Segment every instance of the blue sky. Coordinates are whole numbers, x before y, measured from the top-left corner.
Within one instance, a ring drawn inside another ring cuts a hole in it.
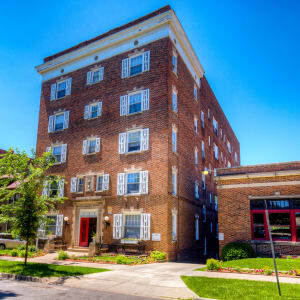
[[[41,82],[40,76],[35,72],[34,67],[42,62],[43,58],[114,28],[168,4],[174,9],[190,40],[205,70],[205,74],[236,134],[240,142],[242,164],[251,164],[300,160],[300,107],[299,103],[300,81],[300,1],[261,0],[243,1],[238,0],[186,1],[119,1],[94,0],[84,1],[23,1],[1,1],[0,6],[0,108],[0,148],[16,147],[29,152],[31,148],[35,148],[36,140]]]

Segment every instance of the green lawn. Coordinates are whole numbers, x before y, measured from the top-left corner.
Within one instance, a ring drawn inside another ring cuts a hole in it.
[[[100,272],[109,271],[108,269],[73,266],[55,265],[51,264],[31,263],[27,263],[26,269],[23,262],[8,261],[0,260],[0,272],[14,274],[24,275],[38,277],[53,277],[74,276],[78,276],[86,274],[96,273]]]
[[[270,282],[243,280],[217,278],[197,277],[181,276],[182,279],[188,287],[200,297],[218,299],[249,299],[258,300],[266,299],[264,300],[275,299],[300,299],[300,284],[281,284],[282,297],[279,298],[276,283]]]

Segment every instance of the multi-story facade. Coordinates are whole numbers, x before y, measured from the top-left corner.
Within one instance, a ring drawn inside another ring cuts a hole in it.
[[[58,192],[67,198],[57,217],[57,235],[62,234],[69,246],[88,246],[93,234],[100,243],[132,242],[143,240],[147,250],[158,249],[167,252],[170,259],[175,259],[192,249],[198,249],[199,256],[217,252],[217,203],[216,192],[211,171],[218,167],[240,165],[239,143],[233,132],[204,75],[203,69],[173,10],[166,6],[146,16],[76,46],[44,59],[44,63],[35,68],[42,76],[42,85],[37,143],[37,153],[41,154],[49,149],[58,160],[52,171],[65,177],[59,186],[46,188],[44,192]],[[202,175],[205,169],[210,170],[209,175]],[[68,220],[63,226],[63,218]]]

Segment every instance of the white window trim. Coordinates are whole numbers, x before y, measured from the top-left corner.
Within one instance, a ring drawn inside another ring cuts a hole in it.
[[[126,115],[129,116],[130,116],[142,113],[144,110],[142,108],[143,104],[142,106],[143,96],[143,90],[138,90],[140,91],[136,91],[128,93],[127,103],[128,109],[128,110]],[[133,113],[129,113],[130,100],[130,96],[136,95],[134,94],[141,94],[141,111]]]
[[[176,167],[174,165],[172,168],[172,176],[171,180],[172,188],[172,194],[173,196],[177,196],[178,194],[178,171]],[[173,173],[175,176],[175,185],[173,185]],[[175,192],[174,194],[173,188],[174,187]]]
[[[198,88],[196,84],[194,86],[193,92],[194,100],[197,101],[198,101]]]
[[[142,152],[145,150],[142,150],[142,129],[137,129],[135,130],[131,130],[126,132],[126,154],[133,154]],[[130,151],[128,151],[129,147],[129,134],[135,133],[136,132],[140,132],[140,149],[138,150],[128,152]]]
[[[178,225],[177,227],[178,220],[178,216],[177,211],[176,209],[172,209],[172,240],[173,242],[177,242],[178,236]]]
[[[178,58],[177,54],[173,51],[172,58],[172,70],[175,75],[178,76]],[[175,57],[176,64],[175,65],[175,69],[174,66],[173,61],[173,57]]]
[[[64,130],[65,128],[64,124],[65,120],[64,112],[58,112],[60,113],[56,113],[52,116],[54,116],[53,125],[53,132],[59,132]],[[56,120],[57,117],[61,116],[62,115],[64,116],[63,127],[63,128],[59,130],[55,130]]]
[[[178,111],[178,91],[176,87],[174,85],[172,88],[172,111],[176,113],[177,115]],[[173,100],[173,93],[176,97],[176,102],[174,105]]]
[[[125,173],[125,195],[130,196],[142,195],[141,194],[141,172],[139,171],[129,171]],[[128,193],[128,174],[137,174],[135,173],[139,173],[139,192],[137,193]]]
[[[57,100],[65,98],[67,95],[67,80],[69,79],[64,79],[59,81],[58,82],[57,80],[56,85],[55,100]],[[58,85],[62,83],[65,82],[66,84],[65,94],[64,96],[59,98],[57,97],[58,91]]]

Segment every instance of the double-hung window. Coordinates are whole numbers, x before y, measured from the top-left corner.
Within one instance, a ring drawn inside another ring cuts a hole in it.
[[[54,131],[59,131],[64,129],[64,114],[59,114],[55,116],[54,127]]]
[[[217,135],[218,133],[218,123],[214,117],[213,118],[213,129],[215,134]]]
[[[199,217],[197,214],[195,217],[195,240],[198,241],[199,239]]]
[[[83,191],[84,182],[84,178],[78,178],[77,183],[76,190],[78,193],[82,193]]]
[[[67,144],[62,144],[58,145],[55,145],[51,147],[47,147],[46,150],[46,152],[51,152],[53,157],[55,158],[55,163],[58,164],[66,162],[67,150]]]
[[[149,110],[149,97],[150,91],[149,89],[145,89],[137,92],[133,92],[128,94],[129,95],[124,95],[120,97],[120,116],[129,115],[135,114],[144,111]]]
[[[202,160],[203,159],[205,159],[205,144],[203,140],[201,144]]]
[[[146,129],[134,130],[119,134],[119,154],[130,153],[145,151],[149,149],[149,130],[148,128]]]
[[[227,141],[227,148],[229,153],[231,153],[231,145],[229,141]]]
[[[206,188],[206,182],[205,175],[202,171],[202,190],[205,190]],[[205,172],[207,170],[205,167]]]
[[[206,211],[207,213],[206,209],[206,205],[204,203],[202,209],[203,222],[205,223],[206,221],[206,214],[207,216]]]
[[[194,151],[194,157],[195,165],[198,165],[198,151],[197,146]]]
[[[66,93],[66,85],[67,87],[66,81],[62,81],[62,82],[57,83],[57,93],[56,98],[59,99],[57,98],[61,98],[65,97]]]
[[[126,59],[122,60],[122,68],[121,77],[124,78],[140,74],[150,69],[150,51],[145,51],[144,53],[136,55]]]
[[[143,56],[141,55],[140,55],[130,58],[130,76],[132,76],[137,74],[142,73],[143,69]]]
[[[201,125],[203,129],[205,126],[204,112],[202,110],[201,113]]]
[[[177,212],[178,211],[174,210],[172,212],[172,241],[175,241],[173,242],[177,241]]]
[[[62,146],[61,145],[59,146],[55,146],[53,147],[53,151],[52,155],[55,157],[55,161],[58,163],[61,163],[62,150]]]
[[[177,153],[177,130],[178,129],[174,128],[172,130],[172,152]]]
[[[100,152],[100,138],[88,138],[90,139],[83,140],[83,144],[82,153],[83,155],[94,154]]]
[[[197,95],[197,87],[198,86],[194,85],[194,91],[193,89],[194,99],[197,101],[198,100]]]
[[[87,73],[87,84],[93,84],[99,82],[103,80],[104,72],[104,67],[100,67],[92,70],[88,72]]]
[[[71,94],[71,89],[72,79],[70,78],[63,80],[56,83],[53,83],[51,86],[51,91],[50,100],[54,100],[59,99]]]
[[[173,111],[177,113],[178,111],[177,95],[177,90],[174,86],[172,90],[172,107]]]
[[[173,72],[177,75],[177,60],[178,62],[177,56],[174,52],[172,58],[172,68]]]
[[[135,171],[137,172],[119,173],[118,172],[117,183],[117,193],[120,197],[121,195],[140,194],[148,194],[148,171]]]
[[[48,128],[48,132],[55,132],[63,130],[67,128],[68,128],[69,122],[69,111],[64,111],[66,112],[63,112],[52,115],[49,116]]]
[[[137,215],[125,215],[124,234],[124,238],[136,239],[140,239],[140,235],[141,219],[141,215],[139,214],[135,214]]]
[[[219,152],[218,147],[215,143],[214,146],[214,156],[217,161],[219,158],[219,153],[218,150]]]
[[[93,119],[98,117],[102,115],[102,102],[100,101],[98,102],[94,102],[90,104],[86,105],[85,104],[84,111],[84,119]]]
[[[175,196],[177,195],[177,169],[176,167],[172,167],[172,195]]]
[[[139,93],[135,93],[131,95],[129,95],[128,108],[128,114],[132,114],[136,113],[141,112],[142,108],[142,94],[140,91]]]
[[[138,172],[136,173],[128,173],[127,176],[127,194],[134,194],[139,193],[140,189],[140,173]]]
[[[198,181],[195,181],[194,187],[195,191],[195,198],[198,199],[199,199],[199,185]]]
[[[235,163],[238,163],[238,156],[236,151],[234,156],[235,158]]]
[[[198,132],[198,119],[195,115],[194,120],[194,130],[197,134]]]

